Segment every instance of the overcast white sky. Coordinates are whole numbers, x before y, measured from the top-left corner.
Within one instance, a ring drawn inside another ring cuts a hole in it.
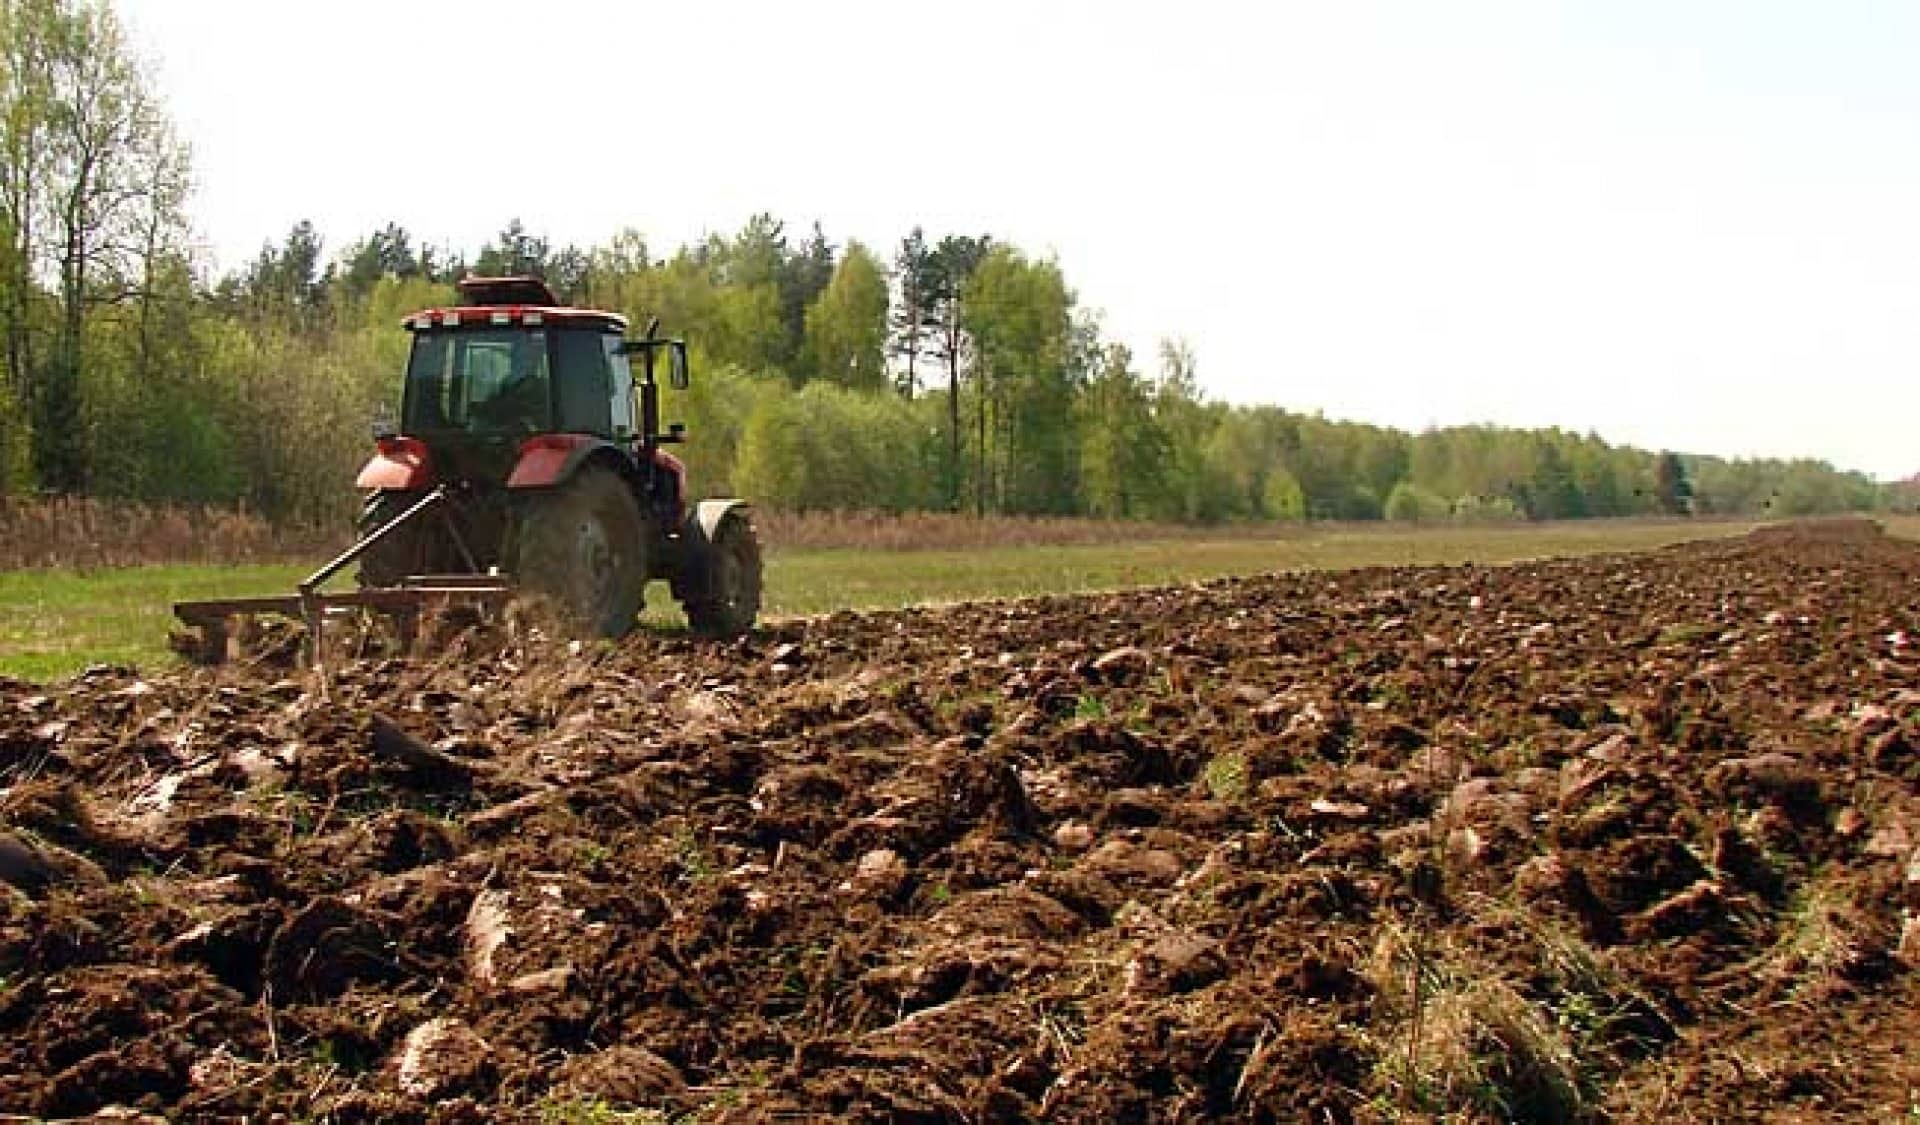
[[[593,244],[630,225],[661,252],[767,209],[801,232],[817,218],[835,243],[857,238],[888,257],[905,231],[988,233],[1058,259],[1079,296],[1149,365],[1159,336],[1187,337],[1210,395],[1410,428],[1480,421],[1596,430],[1612,441],[1727,455],[1812,456],[1888,478],[1920,469],[1920,4],[1827,0],[1222,3],[872,2],[510,3],[340,0],[298,5],[241,0],[117,0],[197,161],[196,228],[222,269],[310,217],[335,250],[392,219],[430,242],[474,250],[515,215],[557,243]]]

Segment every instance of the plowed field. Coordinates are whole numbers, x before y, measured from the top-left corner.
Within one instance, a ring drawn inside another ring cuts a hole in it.
[[[574,656],[534,640],[469,636],[436,661],[362,660],[317,679],[273,661],[151,676],[101,668],[52,687],[0,682],[0,1111],[70,1117],[113,1106],[178,1117],[607,1121],[635,1109],[703,1120],[1398,1120],[1452,1111],[1485,1120],[1909,1120],[1920,1088],[1920,551],[1864,524],[1827,524],[1642,554],[1498,568],[1390,569],[1230,580],[1183,588],[804,620],[726,647],[657,635]]]

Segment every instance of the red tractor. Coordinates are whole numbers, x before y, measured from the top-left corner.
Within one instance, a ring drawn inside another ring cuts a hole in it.
[[[648,581],[665,578],[695,632],[725,636],[751,629],[761,602],[761,558],[749,508],[740,500],[686,501],[685,467],[663,447],[685,440],[683,425],[660,428],[656,371],[663,365],[672,388],[689,385],[685,343],[656,336],[657,321],[640,338],[627,338],[624,316],[562,306],[537,278],[469,278],[459,283],[460,306],[422,311],[403,321],[413,337],[397,424],[376,427],[376,451],[356,480],[365,497],[357,543],[302,583],[297,596],[177,604],[176,616],[200,630],[197,656],[223,656],[228,617],[277,612],[305,617],[317,652],[325,616],[362,607],[393,615],[408,636],[423,607],[439,602],[499,603],[518,592],[548,601],[576,633],[612,638],[634,627]],[[359,563],[359,590],[322,595],[320,586],[355,560]]]

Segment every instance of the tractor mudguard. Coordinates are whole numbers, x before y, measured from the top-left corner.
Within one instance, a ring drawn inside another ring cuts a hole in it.
[[[403,436],[381,438],[377,443],[377,452],[362,468],[356,480],[356,488],[362,491],[403,491],[423,489],[432,483],[433,477],[427,445],[417,439]]]
[[[678,574],[671,576],[670,586],[676,598],[683,601],[704,595],[707,575],[706,557],[709,546],[723,519],[732,513],[750,511],[750,504],[741,498],[700,500],[684,519],[681,530],[684,547],[683,563]]]
[[[543,488],[558,485],[570,479],[582,464],[597,451],[604,448],[622,458],[626,456],[615,444],[590,434],[557,433],[535,436],[521,445],[517,462],[506,482],[509,489]]]
[[[709,499],[698,502],[686,522],[684,531],[690,538],[697,532],[697,542],[703,548],[711,541],[722,520],[731,512],[748,510],[750,506],[747,501],[739,499]]]

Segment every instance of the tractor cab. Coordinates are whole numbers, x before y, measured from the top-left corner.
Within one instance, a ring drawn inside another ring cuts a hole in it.
[[[611,443],[644,459],[644,474],[657,468],[673,478],[652,489],[680,491],[681,464],[658,447],[684,440],[682,426],[659,432],[655,366],[664,352],[670,384],[678,389],[688,385],[685,343],[656,337],[653,324],[644,338],[627,340],[628,319],[616,313],[562,306],[542,280],[532,277],[468,278],[459,282],[460,306],[419,311],[402,322],[413,337],[403,382],[398,426],[376,435],[381,451],[360,475],[361,489],[414,488],[429,479],[420,472],[395,473],[395,456],[432,470],[433,478],[515,487],[546,482],[529,477],[529,455],[559,444],[570,448],[592,442]]]
[[[585,434],[628,443],[643,432],[625,334],[628,321],[616,313],[561,307],[545,284],[536,278],[469,278],[461,283],[462,306],[418,312],[403,323],[413,336],[404,382],[400,423],[402,432],[435,442],[468,438],[510,439],[554,432]],[[684,376],[684,349],[674,368]]]

